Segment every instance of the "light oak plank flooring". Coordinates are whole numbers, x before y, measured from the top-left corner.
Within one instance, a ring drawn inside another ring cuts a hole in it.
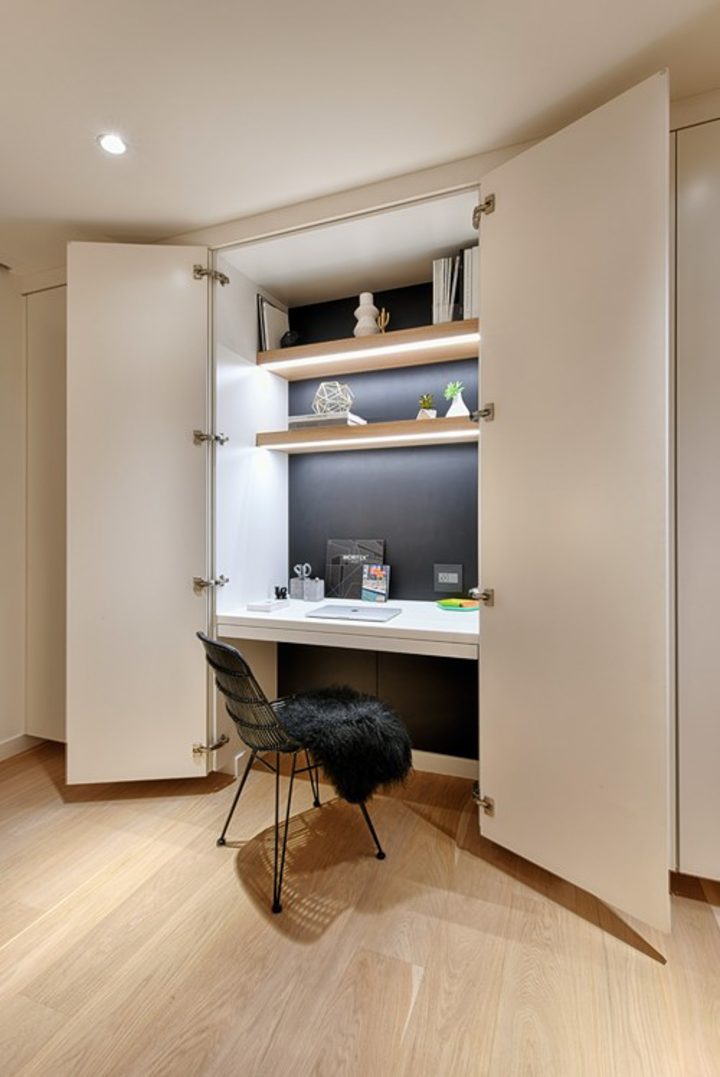
[[[223,850],[214,844],[234,786],[223,774],[196,780],[66,788],[62,748],[48,744],[0,765],[0,1066],[3,1077],[237,1077],[527,1077],[720,1077],[720,886],[678,877],[670,937],[626,923],[594,898],[479,837],[469,781],[416,773],[404,789],[375,799],[372,812],[389,858],[377,862],[360,814],[323,787],[324,806],[313,810],[308,781],[298,781],[281,916],[271,915],[273,776],[254,770]]]

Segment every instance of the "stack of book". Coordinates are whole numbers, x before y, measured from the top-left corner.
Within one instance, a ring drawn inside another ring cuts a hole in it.
[[[478,317],[479,313],[479,245],[463,250],[463,315],[465,319]]]
[[[343,425],[366,425],[366,420],[346,410],[342,411],[318,414],[312,413],[288,417],[288,429],[291,430],[304,428]]]
[[[458,255],[435,259],[433,263],[433,324],[448,322],[460,317],[467,319],[478,317],[479,311],[479,248],[477,244],[461,251]],[[458,302],[462,291],[462,305]]]

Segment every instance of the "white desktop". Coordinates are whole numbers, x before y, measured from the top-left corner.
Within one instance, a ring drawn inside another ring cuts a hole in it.
[[[383,622],[347,619],[317,618],[316,612],[326,606],[348,607],[348,599],[325,599],[315,603],[292,599],[270,612],[251,611],[244,607],[236,612],[219,614],[217,621],[217,635],[231,639],[246,639],[415,654],[463,658],[477,661],[479,648],[479,612],[443,610],[431,601],[391,600],[387,605],[400,612],[390,620]]]

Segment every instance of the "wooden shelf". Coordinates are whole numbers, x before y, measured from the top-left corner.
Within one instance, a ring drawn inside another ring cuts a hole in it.
[[[477,318],[375,335],[259,352],[256,359],[258,367],[267,369],[290,381],[326,376],[390,369],[478,357],[479,339],[479,324]],[[400,348],[389,353],[388,349]]]
[[[290,454],[414,447],[467,442],[476,442],[478,438],[478,424],[467,418],[437,418],[432,420],[410,420],[370,423],[359,426],[339,426],[260,433],[256,434],[256,445]]]

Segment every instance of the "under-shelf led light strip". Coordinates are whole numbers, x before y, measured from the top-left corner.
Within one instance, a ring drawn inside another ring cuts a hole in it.
[[[440,350],[461,342],[476,343],[480,342],[480,333],[475,331],[450,335],[427,341],[422,340],[378,346],[360,350],[352,349],[338,351],[320,356],[273,360],[262,364],[262,369],[272,371],[295,369],[302,367],[332,364],[344,359],[360,359],[366,356],[374,358],[395,355],[410,354],[417,351]]]
[[[294,441],[284,441],[280,443],[264,445],[264,449],[288,451],[295,449],[310,450],[317,448],[324,449],[339,447],[349,451],[357,447],[366,447],[370,445],[388,446],[410,442],[419,445],[431,442],[446,442],[450,440],[474,440],[474,436],[468,437],[468,430],[453,430],[449,431],[428,432],[419,439],[417,434],[375,435],[360,436],[352,439],[325,439]]]

